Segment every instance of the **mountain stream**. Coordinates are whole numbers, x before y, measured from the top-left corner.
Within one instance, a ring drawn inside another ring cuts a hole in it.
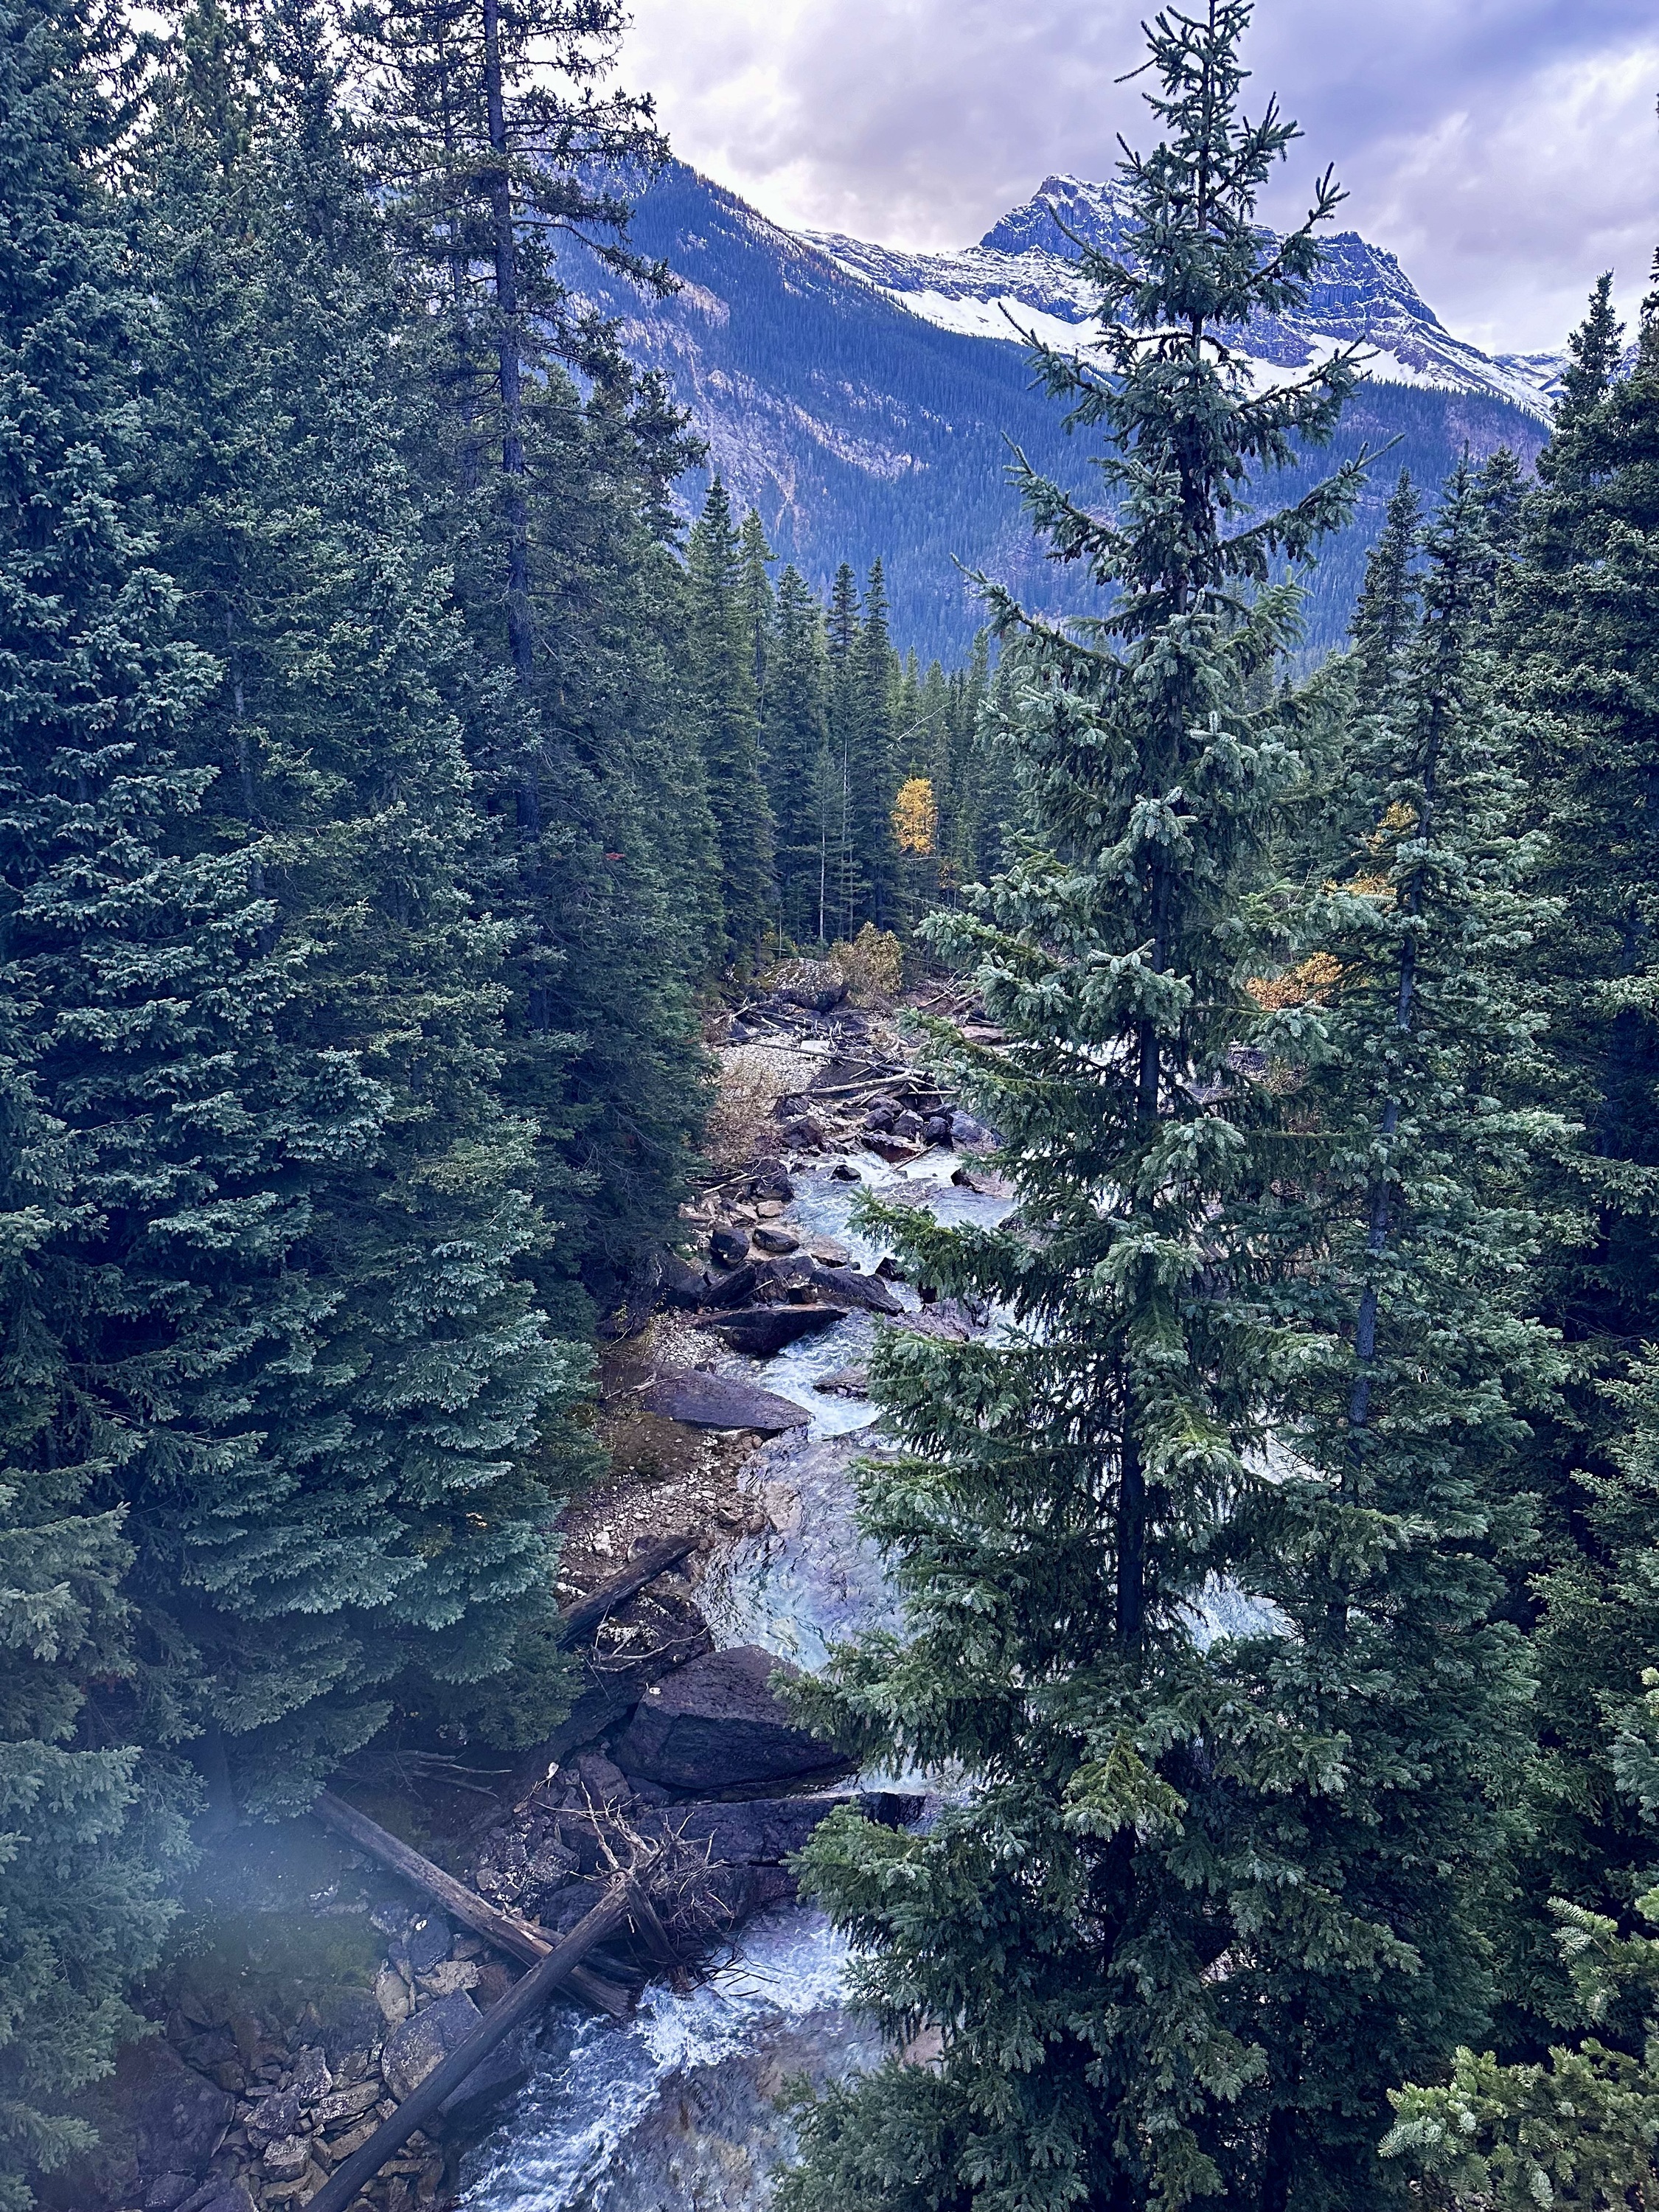
[[[846,1947],[820,1912],[804,1904],[776,1908],[746,1923],[690,1990],[653,1984],[622,2024],[561,2008],[542,2032],[534,2072],[509,2117],[471,2154],[464,2172],[465,2212],[760,2212],[792,2144],[779,2094],[796,2076],[823,2083],[877,2063],[880,2038],[843,2004]],[[893,1610],[880,1559],[854,1528],[851,1462],[884,1447],[870,1402],[817,1392],[816,1380],[867,1356],[875,1323],[861,1312],[763,1362],[726,1354],[717,1364],[808,1408],[812,1425],[763,1448],[751,1465],[767,1509],[765,1533],[737,1536],[709,1561],[697,1597],[718,1644],[759,1644],[809,1669],[822,1667],[830,1644]],[[939,1220],[997,1223],[1010,1204],[950,1183],[960,1156],[938,1150],[894,1169],[867,1152],[852,1156],[861,1181],[836,1181],[830,1161],[799,1173],[787,1221],[803,1234],[835,1236],[870,1270],[885,1249],[848,1221],[861,1188],[923,1205]],[[908,1308],[919,1303],[913,1290],[895,1286]]]

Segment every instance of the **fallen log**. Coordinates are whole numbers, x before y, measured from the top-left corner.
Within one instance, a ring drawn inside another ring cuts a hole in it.
[[[310,2212],[346,2212],[359,2191],[419,2127],[435,2117],[450,2095],[465,2081],[491,2050],[535,2014],[577,1969],[583,1959],[626,1920],[635,1904],[637,1880],[630,1876],[621,1881],[571,1931],[484,2014],[477,2027],[459,2043],[361,2148],[343,2161],[309,2201]]]
[[[568,1645],[588,1638],[613,1610],[658,1576],[680,1562],[698,1547],[698,1535],[690,1533],[665,1539],[633,1559],[624,1573],[579,1602],[562,1616],[559,1625],[560,1640]]]
[[[499,1948],[533,1966],[551,1954],[556,1946],[526,1922],[503,1911],[332,1793],[323,1791],[312,1808],[319,1819],[434,1899],[458,1919]],[[569,1977],[573,1990],[593,2008],[616,2018],[624,2015],[630,1998],[626,1989],[577,1963]]]

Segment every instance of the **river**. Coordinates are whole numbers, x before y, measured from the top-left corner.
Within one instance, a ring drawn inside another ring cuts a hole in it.
[[[876,2063],[880,2041],[842,2002],[846,1948],[819,1911],[795,1905],[750,1920],[690,1990],[648,1987],[629,2020],[619,2024],[562,2009],[542,2032],[533,2075],[508,2118],[470,2155],[464,2175],[465,2212],[759,2212],[769,2198],[771,2177],[792,2146],[779,2094],[797,2076],[823,2082]],[[764,1363],[730,1354],[720,1364],[809,1408],[811,1430],[765,1448],[753,1464],[769,1524],[762,1534],[739,1537],[710,1559],[698,1595],[720,1645],[757,1644],[811,1669],[865,1620],[891,1618],[893,1601],[878,1558],[854,1527],[851,1462],[884,1447],[870,1404],[815,1391],[816,1378],[866,1358],[875,1323],[856,1314]],[[896,1170],[865,1152],[852,1156],[861,1182],[836,1180],[830,1161],[799,1174],[786,1218],[800,1231],[839,1237],[868,1270],[884,1249],[850,1224],[850,1210],[861,1188],[922,1203],[939,1220],[996,1223],[1009,1204],[951,1184],[957,1155],[938,1151]]]

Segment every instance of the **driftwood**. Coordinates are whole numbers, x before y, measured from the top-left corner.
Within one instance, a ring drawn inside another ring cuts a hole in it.
[[[502,1911],[343,1800],[325,1790],[312,1808],[318,1818],[443,1905],[452,1914],[497,1948],[533,1966],[550,1956],[555,1948],[545,1936],[519,1917]],[[573,1990],[593,2008],[618,2018],[627,2010],[629,1992],[578,1962],[568,1976]]]
[[[561,1618],[560,1641],[570,1645],[592,1635],[613,1609],[672,1566],[676,1565],[698,1547],[699,1538],[692,1533],[663,1540],[648,1550],[636,1556],[623,1574],[576,1604]]]
[[[536,2015],[551,1996],[573,1976],[583,1959],[627,1919],[636,1905],[637,1881],[625,1876],[573,1929],[483,2016],[479,2025],[446,2057],[362,2146],[341,2163],[310,2201],[311,2212],[345,2212],[360,2191],[400,2148],[414,2131],[435,2117],[449,2096],[462,2085],[489,2051],[518,2027]]]

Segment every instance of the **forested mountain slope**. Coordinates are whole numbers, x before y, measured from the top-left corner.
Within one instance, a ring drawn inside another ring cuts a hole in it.
[[[684,165],[671,164],[638,204],[633,236],[641,252],[665,258],[683,282],[678,295],[658,302],[596,267],[582,271],[581,288],[621,320],[629,354],[666,371],[739,506],[757,507],[775,550],[822,591],[843,558],[859,568],[884,560],[897,643],[952,659],[963,653],[979,617],[969,572],[983,568],[1048,612],[1083,605],[1084,579],[1047,565],[1034,547],[1005,470],[1016,444],[1040,470],[1085,489],[1089,475],[1052,404],[1031,389],[1024,352],[998,301],[1056,341],[1084,313],[1084,292],[1039,202],[1054,198],[1078,236],[1109,234],[1113,206],[1107,189],[1055,179],[963,255],[922,257],[789,233]],[[1331,241],[1334,261],[1302,324],[1252,331],[1251,354],[1284,371],[1356,337],[1380,346],[1373,377],[1346,416],[1334,453],[1389,445],[1352,531],[1328,550],[1311,586],[1310,644],[1338,641],[1391,484],[1402,465],[1420,482],[1440,481],[1467,445],[1477,458],[1505,443],[1529,459],[1543,442],[1551,362],[1491,362],[1445,332],[1393,261],[1349,234]]]

